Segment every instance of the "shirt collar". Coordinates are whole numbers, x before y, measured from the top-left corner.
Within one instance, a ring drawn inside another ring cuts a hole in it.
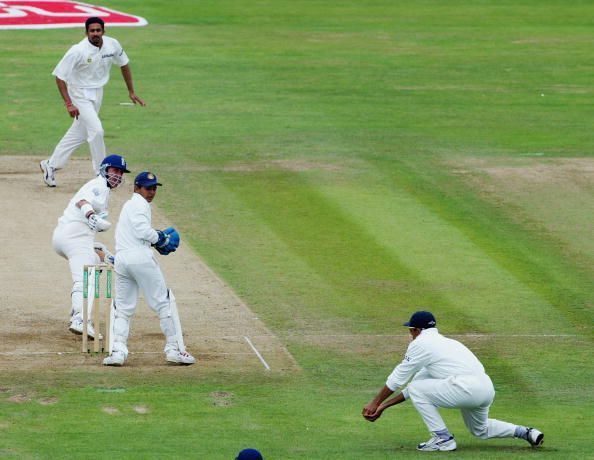
[[[101,48],[95,46],[89,41],[88,37],[85,36],[84,40],[86,48],[90,51],[95,52],[99,52],[102,50],[102,46]],[[105,44],[105,39],[103,42],[103,47]],[[105,37],[106,36],[102,37],[105,38]]]
[[[132,199],[139,200],[140,200],[148,204],[150,204],[143,196],[136,192],[134,192],[133,195]]]
[[[421,334],[438,334],[438,329],[434,327],[433,328],[423,329]]]

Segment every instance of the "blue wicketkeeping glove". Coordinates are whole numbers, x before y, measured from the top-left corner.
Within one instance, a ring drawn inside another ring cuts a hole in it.
[[[169,227],[163,231],[157,231],[159,236],[158,241],[154,245],[157,251],[162,255],[167,255],[175,251],[179,247],[180,239],[179,233],[172,227]]]
[[[169,240],[168,245],[172,248],[172,252],[173,251],[179,247],[181,238],[178,232],[175,228],[171,227],[169,227],[164,230],[165,234],[169,236]]]

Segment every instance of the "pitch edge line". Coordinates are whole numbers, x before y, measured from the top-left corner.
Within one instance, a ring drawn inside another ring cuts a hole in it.
[[[247,336],[243,336],[244,338],[257,356],[265,368],[265,369],[269,371],[270,367],[256,348],[251,341]]]

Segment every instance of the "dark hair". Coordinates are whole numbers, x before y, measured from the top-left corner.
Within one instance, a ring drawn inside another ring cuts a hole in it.
[[[103,30],[104,30],[105,27],[104,22],[101,18],[97,17],[89,17],[85,22],[85,28],[87,33],[90,25],[96,23],[100,24]]]

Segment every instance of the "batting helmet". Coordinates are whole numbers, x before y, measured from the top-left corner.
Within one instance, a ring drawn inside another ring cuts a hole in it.
[[[112,154],[104,158],[101,164],[101,169],[106,171],[108,167],[113,167],[118,169],[125,173],[129,173],[131,172],[127,169],[127,165],[125,159],[121,156],[116,154]]]

